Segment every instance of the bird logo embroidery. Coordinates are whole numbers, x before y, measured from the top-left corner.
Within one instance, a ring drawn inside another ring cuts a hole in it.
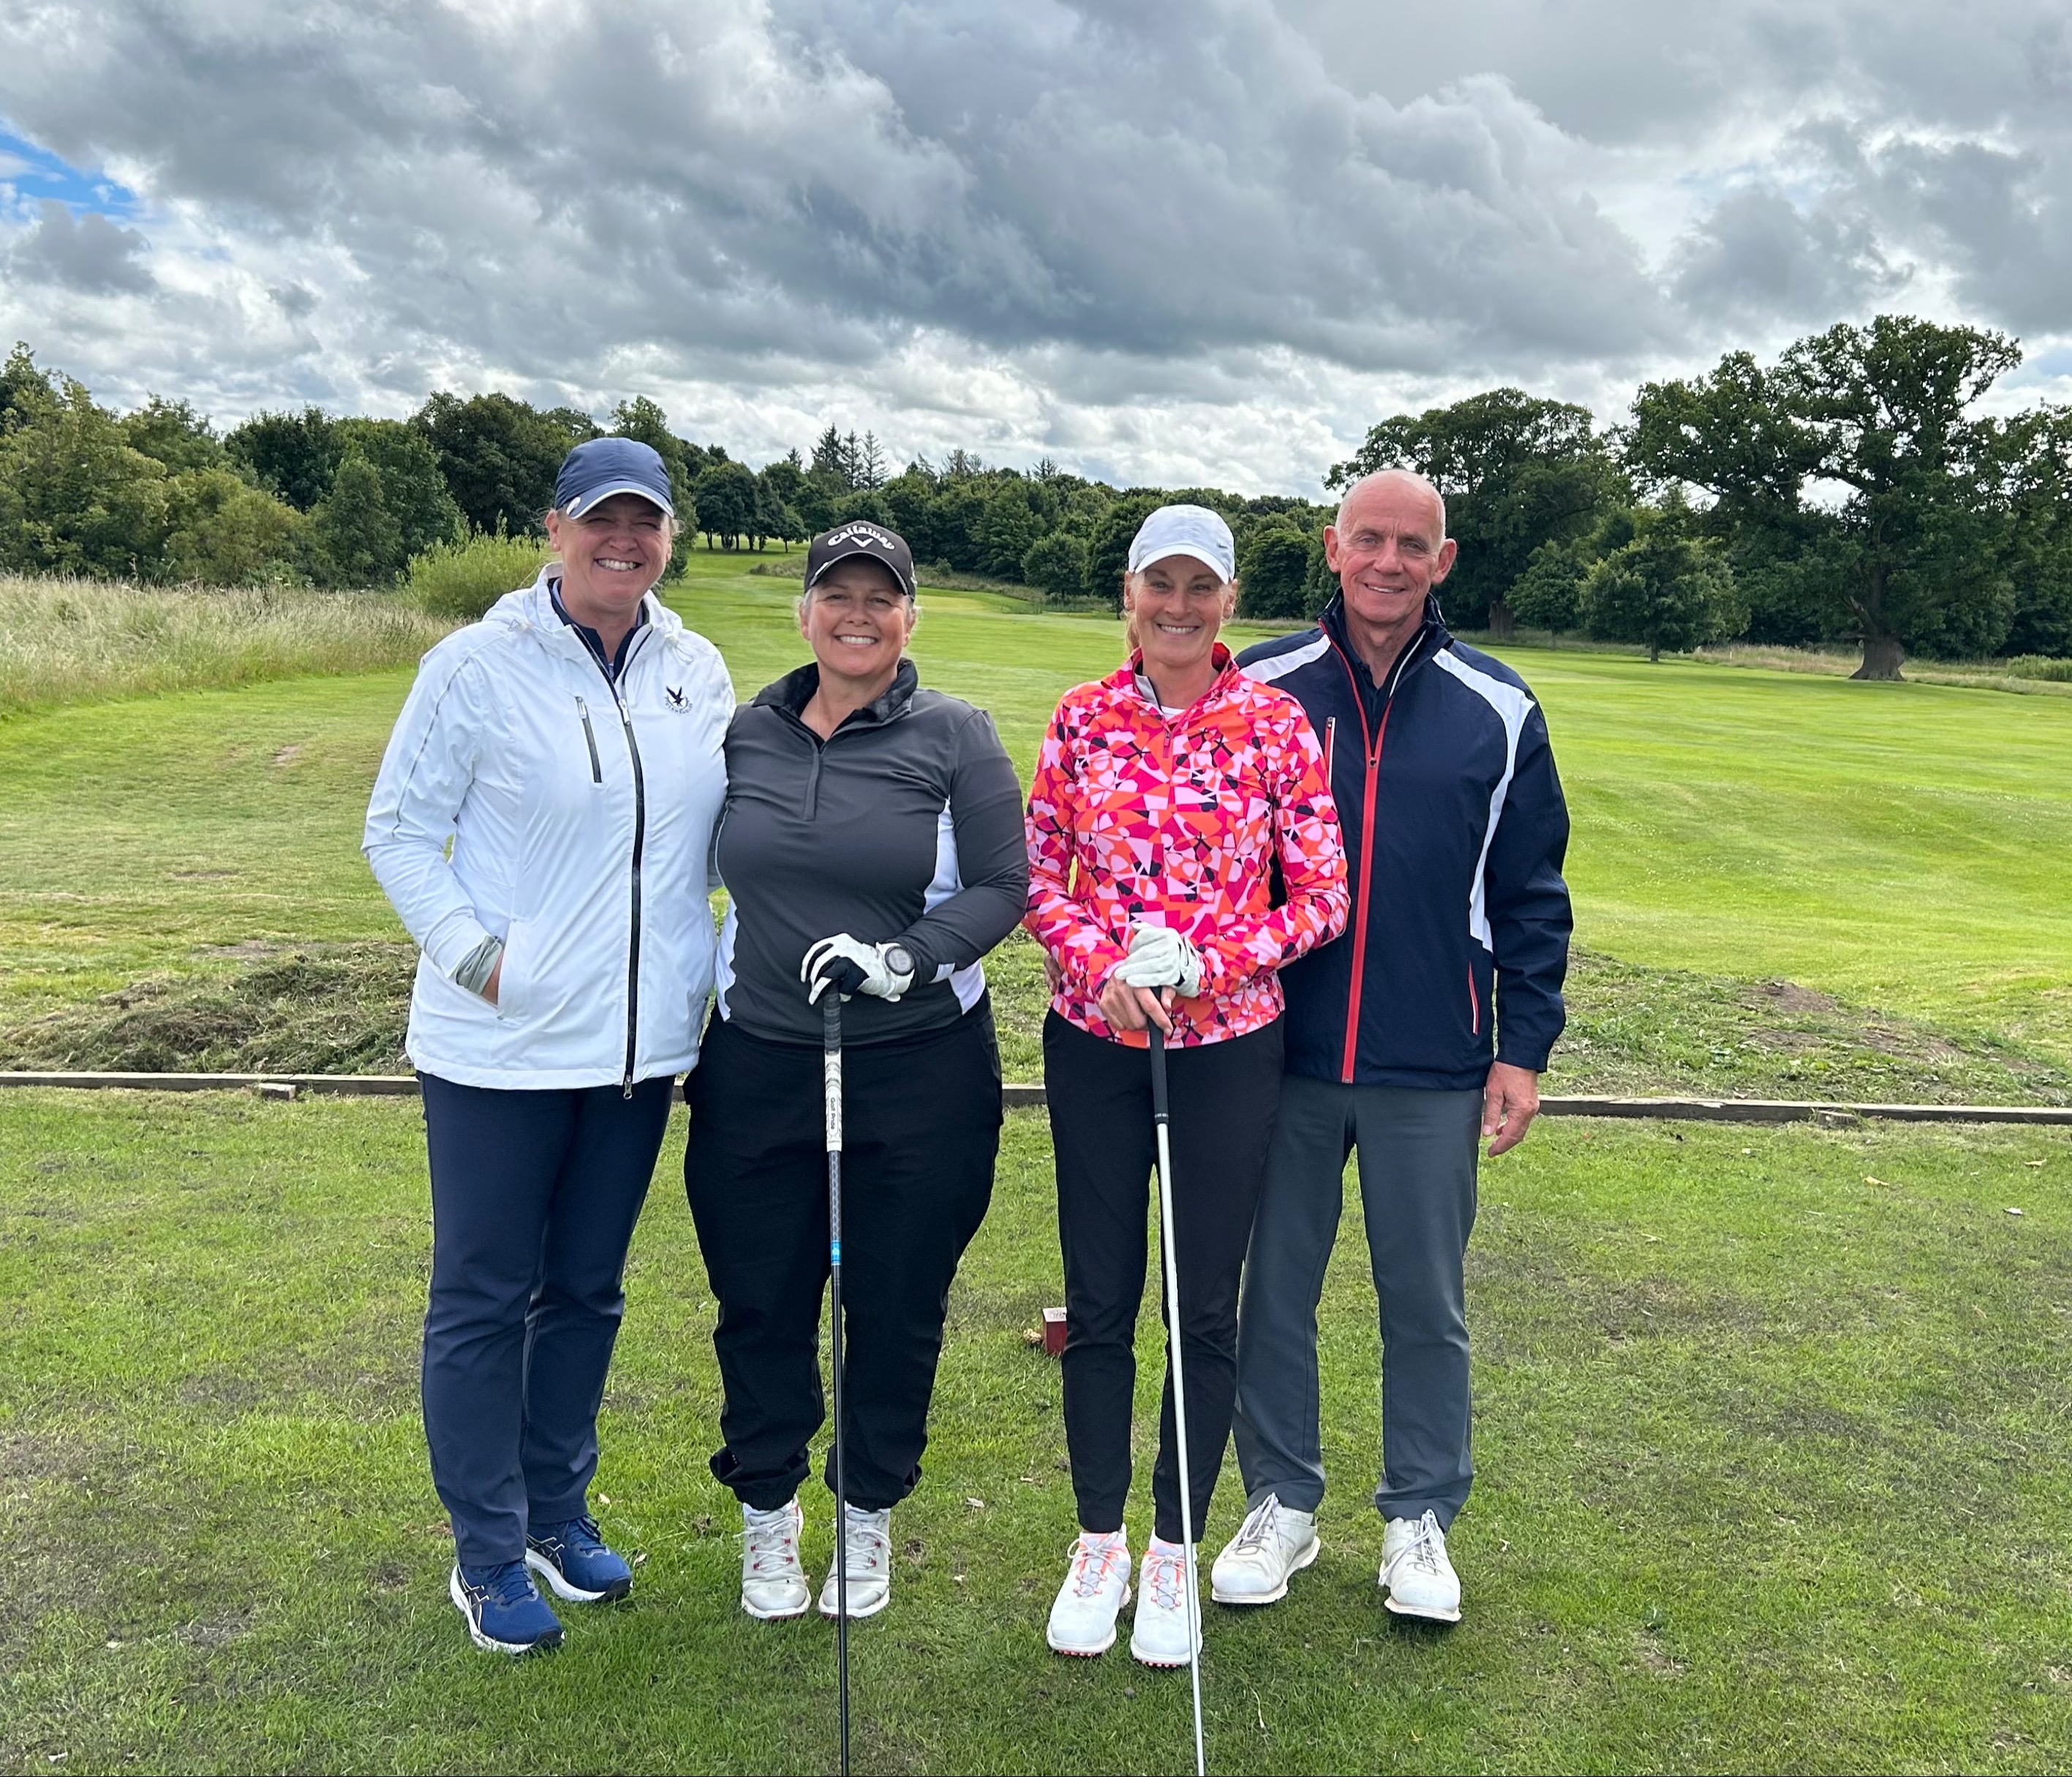
[[[686,710],[688,707],[687,699],[682,689],[676,687],[665,687],[669,707],[673,710],[680,712]]]

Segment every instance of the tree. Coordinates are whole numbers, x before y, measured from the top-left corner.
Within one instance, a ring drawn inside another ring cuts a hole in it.
[[[758,517],[758,487],[754,474],[744,463],[730,461],[712,464],[701,472],[693,490],[698,522],[706,536],[709,551],[717,538],[726,549],[733,550],[754,529]]]
[[[1025,583],[1034,587],[1047,598],[1067,599],[1084,595],[1087,550],[1083,539],[1065,532],[1054,531],[1034,541],[1026,553],[1020,567],[1020,577]]]
[[[1734,593],[1732,572],[1716,541],[1690,535],[1681,505],[1636,513],[1634,538],[1603,557],[1590,570],[1583,588],[1582,609],[1590,633],[1601,638],[1642,642],[1648,648],[1650,662],[1659,662],[1663,649],[1684,652],[1734,633],[1745,617]]]
[[[384,500],[380,475],[357,446],[348,448],[339,465],[330,492],[311,512],[310,529],[313,575],[320,584],[344,587],[374,586],[392,584],[407,564],[401,525]]]
[[[465,530],[465,521],[448,488],[435,451],[422,434],[405,421],[353,418],[335,422],[335,433],[343,451],[360,453],[380,478],[383,504],[399,526],[401,550],[405,560],[440,542],[450,541]]]
[[[566,412],[550,416],[500,393],[467,397],[442,391],[431,396],[411,422],[424,435],[436,453],[450,492],[470,524],[478,532],[492,534],[501,526],[515,534],[537,530],[552,500],[561,461],[579,438],[571,434],[578,418],[594,434],[587,418]]]
[[[867,430],[860,443],[852,431],[847,441],[854,466],[855,487],[874,490],[882,486],[888,477],[884,452],[874,433]]]
[[[1294,523],[1276,520],[1256,526],[1239,551],[1240,613],[1244,616],[1276,619],[1297,619],[1315,615],[1310,607],[1310,570],[1314,537]]]
[[[911,467],[877,490],[890,516],[890,526],[907,541],[916,562],[937,559],[942,553],[935,518],[938,492],[935,483],[923,467]]]
[[[2009,654],[2072,655],[2072,407],[2044,405],[2004,424],[2000,447],[2011,530],[2008,566],[2016,600],[2012,626],[2004,645]]]
[[[196,413],[187,399],[171,401],[153,394],[144,407],[125,416],[121,422],[130,444],[139,451],[163,464],[170,473],[216,467],[224,460],[224,448],[207,417]]]
[[[276,494],[299,512],[309,512],[329,492],[343,447],[332,422],[320,409],[310,405],[298,413],[260,412],[233,430],[224,440],[224,448],[232,462],[246,471],[258,486]]]
[[[1042,525],[1031,506],[1027,486],[1018,477],[1001,479],[993,490],[979,518],[975,538],[980,555],[979,572],[1010,579],[1018,574],[1024,556],[1042,533]]]
[[[1400,414],[1375,426],[1354,458],[1331,467],[1326,485],[1340,490],[1366,474],[1391,467],[1410,467],[1431,479],[1447,503],[1448,533],[1460,543],[1457,564],[1443,590],[1446,605],[1464,623],[1506,631],[1511,619],[1505,596],[1542,543],[1572,541],[1586,533],[1605,509],[1631,498],[1630,488],[1587,409],[1505,387],[1417,415]]]
[[[1088,592],[1095,596],[1109,598],[1120,608],[1124,574],[1126,570],[1129,546],[1145,518],[1166,500],[1157,490],[1133,489],[1116,500],[1098,520],[1089,543],[1086,578]]]
[[[1766,372],[1745,352],[1729,355],[1708,378],[1644,385],[1635,401],[1628,460],[1651,482],[1688,483],[1716,496],[1707,529],[1757,540],[1756,554],[1786,570],[1773,584],[1809,602],[1815,620],[1861,641],[1860,679],[1897,679],[1906,652],[1989,653],[2004,640],[2013,623],[2015,599],[2007,567],[2014,524],[2005,493],[2000,431],[1971,412],[1998,377],[2021,361],[2019,348],[2001,334],[1883,315],[1864,327],[1844,324],[1795,343]],[[1815,505],[1807,490],[1823,482],[1845,490],[1839,506]]]
[[[214,586],[245,586],[265,582],[290,573],[307,520],[278,497],[253,487],[228,468],[220,466],[189,470],[172,477],[166,486],[166,532],[162,571],[166,579]]]
[[[1588,565],[1578,545],[1549,541],[1536,549],[1507,599],[1519,620],[1529,627],[1548,629],[1556,646],[1560,631],[1574,630],[1580,622]]]
[[[122,427],[75,378],[48,376],[35,370],[23,347],[8,360],[5,430],[0,432],[0,569],[103,578],[154,578],[162,571],[166,476],[163,464],[132,447]]]

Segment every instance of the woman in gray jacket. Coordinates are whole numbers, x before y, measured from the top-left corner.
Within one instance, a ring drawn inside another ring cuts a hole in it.
[[[716,855],[732,903],[722,935],[716,1013],[686,1092],[693,1109],[685,1181],[719,1314],[714,1337],[726,1397],[713,1472],[742,1502],[746,1530],[742,1604],[759,1619],[801,1615],[812,1601],[798,1549],[809,1442],[823,1422],[817,1343],[828,1256],[820,997],[840,961],[861,971],[861,992],[845,1011],[844,1286],[848,1603],[851,1616],[873,1615],[889,1602],[889,1512],[917,1483],[949,1286],[989,1202],[1001,1117],[1000,1066],[980,959],[1014,928],[1026,907],[1027,863],[1015,773],[986,713],[919,685],[904,651],[915,619],[914,570],[904,541],[875,524],[854,523],[813,540],[800,619],[816,660],[766,689],[735,719],[727,735],[728,794]],[[835,1615],[838,1588],[830,1573],[819,1607]]]
[[[623,1596],[632,1584],[629,1565],[604,1544],[586,1501],[597,1461],[596,1419],[622,1310],[624,1258],[664,1132],[674,1076],[694,1065],[715,952],[705,889],[709,840],[724,792],[722,738],[734,701],[719,653],[651,595],[670,557],[673,525],[668,473],[652,449],[626,438],[578,445],[561,467],[548,528],[559,559],[426,656],[389,742],[366,819],[364,852],[421,950],[406,1046],[423,1085],[433,1212],[432,1276],[424,1336],[423,1408],[434,1481],[452,1521],[457,1552],[449,1590],[479,1646],[513,1655],[559,1642],[561,1626],[532,1583],[536,1573],[561,1598],[583,1603]]]

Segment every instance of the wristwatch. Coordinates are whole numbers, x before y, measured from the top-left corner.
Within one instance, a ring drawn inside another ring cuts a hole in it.
[[[911,979],[916,973],[916,964],[911,954],[903,945],[894,944],[888,946],[883,953],[883,960],[887,970],[894,976],[903,976]]]

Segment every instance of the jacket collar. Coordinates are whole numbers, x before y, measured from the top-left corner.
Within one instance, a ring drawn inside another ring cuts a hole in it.
[[[1105,682],[1116,689],[1133,692],[1151,707],[1162,710],[1150,679],[1144,671],[1142,651],[1134,650],[1123,666]],[[1219,640],[1212,645],[1211,661],[1216,670],[1216,678],[1191,708],[1208,703],[1224,693],[1235,680],[1243,676],[1230,649]]]
[[[853,725],[883,726],[906,714],[918,689],[918,672],[910,657],[902,657],[888,690],[871,704],[851,713],[839,726],[837,732]],[[819,688],[820,673],[817,663],[809,662],[766,687],[752,700],[753,706],[775,708],[802,722],[804,710]]]
[[[1452,642],[1436,594],[1428,593],[1423,624],[1392,669],[1390,678],[1397,685],[1417,667]],[[1343,594],[1334,594],[1319,619],[1319,626],[1345,656],[1361,684],[1370,686],[1374,684],[1366,661],[1352,643],[1345,619]]]
[[[502,596],[485,615],[483,622],[523,631],[530,630],[544,646],[572,660],[586,662],[594,656],[574,627],[564,622],[556,609],[554,594],[561,578],[560,563],[551,561],[542,568],[535,582]],[[643,647],[676,643],[685,630],[679,615],[660,602],[651,590],[642,600],[645,619],[639,632],[652,630],[655,640]],[[638,650],[628,649],[628,661]]]

